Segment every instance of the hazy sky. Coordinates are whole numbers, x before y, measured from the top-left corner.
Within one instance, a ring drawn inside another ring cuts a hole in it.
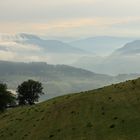
[[[78,37],[97,36],[102,35],[125,36],[140,36],[140,0],[0,0],[0,33],[9,33],[26,32],[45,35],[50,36],[63,36]]]

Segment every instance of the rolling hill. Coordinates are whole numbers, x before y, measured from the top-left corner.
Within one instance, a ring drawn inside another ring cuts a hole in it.
[[[98,89],[75,94],[58,97],[36,105],[29,107],[20,107],[13,109],[11,109],[0,115],[0,139],[3,140],[58,140],[121,140],[140,140],[140,134],[139,132],[140,128],[140,79],[129,81],[119,84],[113,85]]]
[[[102,86],[107,85],[111,83],[114,81],[114,77],[107,75],[99,74],[91,72],[86,70],[65,65],[53,65],[42,62],[22,63],[24,62],[12,62],[0,61],[0,82],[2,82],[7,83],[9,88],[13,90],[16,90],[17,86],[23,82],[24,81],[30,79],[36,80],[42,82],[44,87],[44,91],[47,95],[42,96],[42,100],[44,100],[50,98],[68,93],[72,93],[79,92],[84,90],[88,90],[98,88]]]
[[[16,62],[0,61],[0,82],[3,82],[8,84],[9,89],[13,90],[15,91],[18,85],[27,80],[30,79],[36,80],[42,82],[44,89],[45,95],[41,97],[41,101],[44,100],[54,97],[62,95],[68,93],[72,93],[79,92],[87,90],[96,89],[109,84],[121,82],[127,80],[138,78],[140,74],[121,74],[116,76],[112,76],[108,75],[95,73],[90,71],[65,65],[55,65],[49,64],[42,62],[34,62],[30,63]]]
[[[41,101],[44,100],[54,97],[62,95],[68,93],[72,93],[79,92],[87,90],[96,89],[109,84],[121,82],[123,81],[132,79],[137,78],[140,76],[140,74],[121,74],[116,76],[112,76],[108,75],[95,73],[90,71],[65,65],[55,65],[49,64],[42,62],[34,62],[30,63],[16,62],[0,61],[0,82],[3,82],[8,84],[9,89],[15,91],[18,85],[27,80],[30,79],[36,80],[42,82],[44,89],[45,95],[41,97]]]

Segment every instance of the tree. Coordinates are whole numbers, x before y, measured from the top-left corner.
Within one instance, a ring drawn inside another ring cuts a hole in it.
[[[40,96],[40,95],[45,94],[41,91],[43,90],[42,83],[41,83],[37,81],[31,80],[27,80],[29,81],[25,81],[20,85],[19,85],[17,89],[18,96],[17,100],[18,98],[19,105],[25,105],[27,104],[32,105],[36,103],[34,102],[38,102],[38,100]]]
[[[2,84],[1,82],[0,87],[0,111],[4,111],[7,107],[12,105],[15,104],[15,98],[13,94],[9,91],[7,89],[7,85],[6,84]]]

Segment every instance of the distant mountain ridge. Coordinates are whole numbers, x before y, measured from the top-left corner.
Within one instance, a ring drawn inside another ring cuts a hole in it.
[[[140,54],[140,40],[135,40],[135,41],[128,43],[123,47],[115,51],[123,55],[124,53],[124,55],[127,54],[125,55],[129,54],[127,55],[133,54],[131,55],[136,54]]]
[[[31,79],[37,80],[43,83],[45,93],[47,93],[48,94],[41,98],[43,99],[50,98],[67,93],[72,93],[95,88],[108,84],[112,81],[112,77],[107,75],[102,74],[98,74],[79,68],[75,68],[70,66],[64,65],[52,65],[42,62],[25,63],[21,62],[16,62],[0,61],[0,81],[8,84],[9,88],[15,90],[17,86],[17,85],[26,80]]]
[[[132,38],[120,37],[103,36],[102,36],[98,36],[100,37],[94,37],[78,40],[74,41],[70,43],[71,45],[82,49],[85,50],[101,54],[104,54],[109,53],[122,46],[128,42],[132,41],[133,40]]]
[[[2,36],[1,35],[0,40],[4,42],[5,41],[10,42],[12,41],[18,43],[16,44],[29,45],[34,45],[40,47],[46,51],[46,53],[82,53],[86,52],[81,49],[73,47],[66,43],[60,42],[62,41],[54,40],[46,40],[42,39],[39,37],[35,35],[22,33],[20,34],[13,35],[9,36],[11,35],[7,36],[9,35]]]
[[[111,54],[110,56],[106,57],[106,59],[100,64],[95,68],[98,68],[94,71],[99,70],[100,73],[107,73],[105,74],[114,73],[112,74],[124,73],[128,74],[133,73],[140,73],[140,40],[135,40],[137,41],[133,41],[129,43],[128,43],[123,47],[119,49],[118,49]]]
[[[50,40],[44,39],[36,35],[21,33],[22,34],[10,35],[0,35],[0,60],[4,60],[6,61],[10,60],[12,61],[35,62],[33,61],[38,62],[42,61],[54,64],[69,64],[76,60],[82,56],[85,55],[87,55],[91,52],[86,51],[76,47],[74,47],[67,43],[57,40]]]
[[[43,100],[50,98],[68,93],[73,93],[87,90],[94,89],[107,85],[118,82],[139,77],[140,77],[140,74],[129,74],[131,75],[126,74],[122,74],[117,76],[113,76],[102,74],[96,73],[86,70],[65,65],[53,65],[42,62],[34,62],[30,63],[16,62],[0,61],[0,82],[2,82],[7,83],[9,88],[13,90],[15,90],[20,83],[26,80],[30,79],[37,80],[43,83],[45,93],[47,93],[46,95],[42,97],[42,101]]]
[[[130,42],[131,38],[111,37],[106,36],[102,37],[96,37],[84,39],[67,43],[57,40],[48,40],[32,34],[20,33],[22,34],[10,35],[0,35],[0,60],[14,61],[23,62],[46,62],[52,64],[62,64],[69,65],[82,68],[98,73],[102,73],[110,75],[111,74],[115,75],[120,74],[140,73],[140,69],[139,65],[140,55],[139,56],[140,48],[140,41],[138,40]]]
[[[45,40],[38,37],[39,36],[24,34],[19,35],[23,38],[23,41],[19,42],[21,41],[18,42],[17,40],[16,42],[24,44],[27,44],[36,45],[46,50],[47,54],[48,52],[53,53],[82,53],[86,52],[84,51],[83,50],[79,48],[79,49],[69,45],[69,44],[62,42],[58,40]],[[25,41],[24,39],[25,37]]]

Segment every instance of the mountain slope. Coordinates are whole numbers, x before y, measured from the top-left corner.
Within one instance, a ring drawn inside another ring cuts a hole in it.
[[[100,73],[107,73],[105,74],[110,73],[114,74],[123,73],[139,73],[140,71],[140,60],[139,62],[140,58],[140,40],[138,40],[128,43],[121,48],[116,50],[100,64],[97,68],[97,70],[98,68]]]
[[[78,60],[71,64],[72,66],[79,67],[92,71],[102,73],[110,74],[114,74],[116,75],[122,73],[130,73],[128,72],[126,71],[121,69],[122,66],[118,67],[118,63],[117,59],[120,59],[120,66],[122,63],[122,65],[124,64],[124,68],[126,68],[125,63],[127,62],[123,62],[121,63],[121,59],[127,59],[124,61],[130,61],[126,58],[128,57],[123,58],[117,55],[123,53],[123,47],[124,48],[125,48],[124,50],[129,50],[129,54],[130,52],[134,54],[134,52],[136,53],[137,49],[134,49],[134,45],[139,44],[137,43],[127,43],[131,41],[131,39],[130,38],[112,37],[105,36],[103,37],[98,37],[90,38],[83,40],[76,41],[71,44],[72,45],[76,47],[81,48],[84,50],[86,50],[97,53],[99,55],[92,55],[84,56],[78,59]],[[135,73],[136,71],[131,70],[130,72],[131,73]],[[128,54],[124,51],[125,54],[124,55]],[[130,48],[131,45],[131,49],[128,48]],[[119,69],[120,67],[120,70],[117,69]],[[129,70],[128,68],[127,70]]]
[[[21,139],[30,140],[32,139],[37,140],[73,140],[135,140],[140,140],[140,132],[139,134],[140,126],[140,79],[138,79],[114,85],[87,92],[59,97],[39,104],[31,107],[22,107],[14,109],[11,109],[0,115],[0,136],[1,140],[23,140]]]
[[[108,85],[108,84],[112,83],[113,77],[107,75],[99,74],[94,73],[86,70],[65,65],[52,65],[45,63],[41,62],[31,63],[25,63],[19,62],[19,63],[0,61],[0,81],[6,83],[7,83],[9,88],[15,90],[20,83],[26,80],[31,79],[37,80],[43,83],[45,93],[47,93],[47,95],[43,96],[42,97],[43,100],[64,94],[69,93],[79,92],[85,90],[89,90],[94,88],[98,88],[104,85]]]
[[[116,49],[116,53],[120,53],[122,55],[131,55],[129,54],[134,55],[132,54],[136,55],[134,54],[140,54],[140,40],[135,40],[135,41],[127,43],[128,44],[124,45],[125,46],[121,48],[117,50]]]
[[[18,37],[22,38],[20,41],[20,39],[15,42],[25,45],[36,45],[40,47],[46,51],[46,53],[83,53],[85,52],[81,49],[80,49],[73,47],[66,43],[60,42],[62,41],[54,40],[46,40],[42,39],[37,36],[23,33],[18,35],[20,36]]]
[[[123,81],[132,79],[137,78],[140,76],[140,74],[122,74],[115,76],[113,76],[91,72],[80,68],[77,68],[65,65],[53,65],[42,62],[25,63],[21,62],[12,62],[0,61],[0,82],[2,82],[7,83],[9,88],[13,90],[16,90],[17,86],[21,83],[26,80],[31,79],[39,81],[43,83],[44,89],[45,95],[41,97],[41,101],[47,99],[61,95],[68,93],[73,93],[92,89],[96,89],[100,87],[114,83],[122,82]]]
[[[97,53],[99,56],[99,54],[102,55],[108,54],[113,51],[119,47],[123,46],[126,43],[131,41],[133,39],[128,38],[118,37],[102,36],[98,36],[100,37],[93,37],[79,40],[71,42],[70,45],[72,45],[72,46],[80,48],[87,51]]]
[[[63,41],[53,40],[49,40],[41,39],[39,36],[30,34],[23,33],[19,33],[21,34],[18,34],[10,36],[11,35],[4,36],[0,36],[0,44],[2,43],[6,43],[11,42],[9,43],[13,42],[18,44],[20,48],[20,44],[23,45],[27,45],[29,47],[30,47],[29,45],[35,46],[39,46],[38,47],[45,50],[47,54],[48,53],[83,53],[84,51],[80,49],[73,47],[66,43],[61,42]]]
[[[37,62],[41,61],[56,64],[66,64],[71,63],[76,60],[80,57],[86,54],[88,54],[89,53],[79,48],[74,47],[68,44],[58,40],[49,40],[41,38],[38,36],[30,34],[20,33],[22,34],[10,35],[0,35],[0,60],[4,60],[8,61],[9,60],[14,61],[33,62]]]

